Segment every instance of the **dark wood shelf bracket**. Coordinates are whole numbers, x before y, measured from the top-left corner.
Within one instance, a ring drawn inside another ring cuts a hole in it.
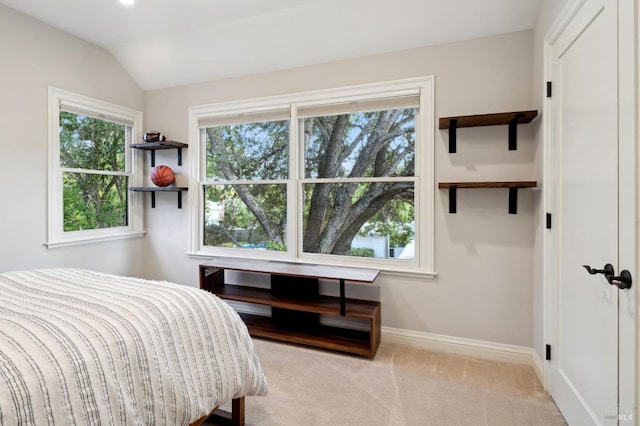
[[[457,211],[457,186],[453,186],[449,188],[449,213],[451,213],[455,214]]]
[[[514,188],[509,188],[509,199],[508,203],[509,207],[508,208],[509,214],[517,214],[517,202],[518,188],[516,187]]]
[[[182,149],[183,148],[180,147],[176,148],[177,152],[177,164],[178,166],[182,166]],[[151,167],[155,167],[156,161],[156,159],[155,150],[150,150],[151,152]]]
[[[130,191],[143,192],[151,192],[151,207],[154,208],[156,207],[156,192],[177,192],[177,196],[178,208],[181,209],[182,207],[182,192],[188,191],[188,187],[179,187],[170,186],[166,187],[130,187]]]
[[[182,193],[181,191],[177,191],[177,207],[178,209],[182,209]],[[151,207],[154,208],[156,207],[156,192],[151,192]]]
[[[451,119],[449,122],[449,153],[456,153],[457,151],[457,119]]]
[[[517,150],[517,127],[520,121],[524,118],[524,114],[516,114],[514,118],[509,122],[508,139],[508,148],[511,152]]]

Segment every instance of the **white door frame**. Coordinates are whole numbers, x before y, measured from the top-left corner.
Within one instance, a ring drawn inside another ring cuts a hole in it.
[[[636,0],[618,0],[619,74],[619,139],[631,138],[634,142],[628,150],[620,153],[619,164],[623,164],[626,175],[620,177],[619,187],[620,211],[620,220],[634,222],[633,235],[619,235],[619,259],[615,259],[622,269],[628,269],[632,274],[634,281],[632,290],[620,291],[620,306],[627,310],[619,315],[620,336],[629,336],[621,339],[619,386],[620,425],[640,425],[639,411],[629,412],[636,407],[640,407],[640,372],[638,367],[640,348],[640,319],[639,313],[640,265],[639,251],[640,229],[638,222],[640,207],[639,186],[639,175],[640,153],[638,135],[640,87],[637,62],[640,57],[640,38],[637,25],[640,21],[640,11]],[[558,272],[557,262],[558,252],[557,229],[543,230],[543,342],[552,346],[551,363],[554,359],[553,348],[557,348],[558,306],[557,298]],[[554,104],[546,97],[543,107],[542,135],[543,139],[543,213],[556,213],[555,199],[557,186],[555,148],[553,144],[553,130]],[[587,0],[570,0],[545,36],[544,53],[544,88],[547,81],[552,81],[552,46]],[[544,364],[543,385],[549,390],[552,364],[547,360]]]

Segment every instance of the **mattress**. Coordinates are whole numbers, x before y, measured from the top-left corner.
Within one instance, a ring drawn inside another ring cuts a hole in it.
[[[267,394],[268,386],[253,344],[243,322],[232,308],[212,294],[199,289],[166,282],[153,281],[76,269],[58,268],[0,273],[0,425],[186,425],[206,415],[215,407],[236,397]]]

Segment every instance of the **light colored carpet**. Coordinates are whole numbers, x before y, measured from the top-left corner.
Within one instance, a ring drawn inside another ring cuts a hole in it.
[[[270,388],[270,393],[265,397],[246,397],[246,425],[393,425],[466,425],[540,425],[549,426],[566,424],[550,397],[545,393],[531,366],[495,362],[468,357],[435,352],[394,344],[382,344],[374,360],[269,341],[254,339]]]

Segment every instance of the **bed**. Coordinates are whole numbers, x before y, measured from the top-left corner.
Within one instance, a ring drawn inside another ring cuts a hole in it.
[[[218,406],[232,400],[234,411],[244,409],[244,396],[264,396],[269,390],[254,347],[243,322],[231,307],[213,295],[202,290],[166,282],[144,280],[78,269],[57,268],[0,273],[0,425],[91,425],[95,424],[136,425],[193,425],[202,423]],[[233,413],[235,421],[241,423],[245,413]]]

